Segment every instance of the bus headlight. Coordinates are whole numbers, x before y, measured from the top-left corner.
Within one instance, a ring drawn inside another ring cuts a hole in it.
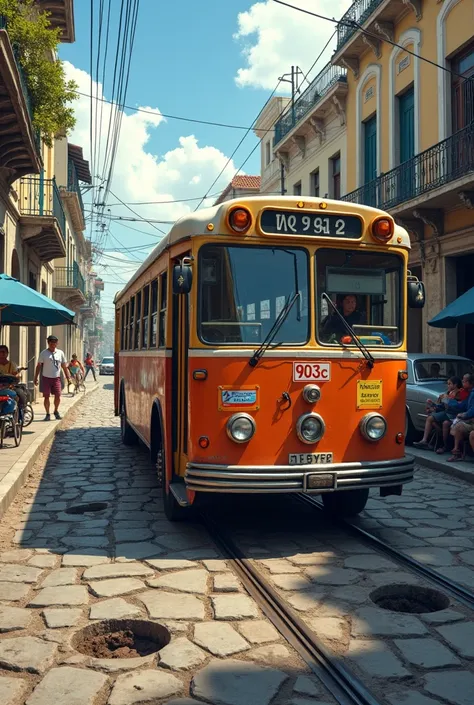
[[[380,414],[370,413],[363,417],[360,422],[360,430],[365,439],[372,441],[377,441],[383,438],[386,433],[387,427],[386,420]]]
[[[320,400],[321,394],[320,387],[319,389],[318,385],[311,384],[304,386],[303,393],[303,398],[307,403],[314,404]]]
[[[255,420],[250,415],[241,413],[242,414],[235,414],[228,419],[227,424],[227,434],[232,441],[239,443],[244,443],[250,440],[255,433],[256,427]]]
[[[309,413],[301,416],[298,420],[296,426],[296,431],[299,439],[304,443],[313,444],[319,441],[322,437],[325,431],[325,425],[321,416],[314,413]]]

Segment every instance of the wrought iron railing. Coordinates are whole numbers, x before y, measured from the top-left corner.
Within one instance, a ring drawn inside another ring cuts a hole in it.
[[[336,50],[340,49],[357,30],[357,24],[363,24],[384,0],[356,0],[345,13],[341,19],[337,29],[337,46]]]
[[[68,159],[68,184],[67,189],[69,192],[73,192],[77,194],[83,216],[84,216],[84,206],[82,196],[80,189],[76,166],[72,159]]]
[[[384,210],[389,210],[405,202],[427,193],[461,177],[474,170],[474,121],[466,127],[441,142],[436,144],[356,190],[344,195],[340,200],[378,207]]]
[[[19,194],[19,210],[22,215],[47,216],[54,216],[58,222],[63,240],[65,240],[66,222],[65,213],[62,204],[59,190],[54,179],[46,179],[41,175],[37,176],[28,176],[20,179]]]
[[[274,145],[282,140],[285,135],[289,133],[298,122],[321,100],[338,81],[347,82],[346,69],[328,63],[322,70],[313,80],[309,86],[294,103],[287,110],[279,119],[275,124],[275,132]]]
[[[72,288],[80,290],[85,296],[85,283],[83,275],[80,271],[78,263],[74,262],[72,267],[65,267],[63,266],[55,267],[53,281],[53,286],[57,288]]]

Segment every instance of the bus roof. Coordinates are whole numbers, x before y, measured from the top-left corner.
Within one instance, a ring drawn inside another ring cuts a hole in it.
[[[280,196],[269,196],[265,194],[261,194],[254,196],[244,196],[240,198],[228,200],[216,205],[187,214],[176,221],[168,233],[161,240],[124,287],[114,298],[114,304],[165,250],[187,238],[205,234],[210,236],[220,234],[227,213],[230,207],[240,205],[249,207],[255,215],[264,207],[269,205],[290,208],[296,208],[298,203],[318,204],[323,201],[328,206],[327,210],[322,212],[330,213],[335,212],[353,214],[355,210],[359,215],[373,218],[379,215],[386,215],[384,211],[368,206],[337,200],[326,199],[314,197]],[[400,247],[410,248],[410,239],[406,230],[395,224],[395,232],[401,239]],[[214,226],[210,231],[207,227],[210,223]]]

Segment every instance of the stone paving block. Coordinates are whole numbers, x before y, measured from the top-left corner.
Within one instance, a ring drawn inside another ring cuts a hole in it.
[[[51,587],[56,587],[58,586],[75,584],[78,576],[78,571],[74,568],[61,568],[54,570],[42,581],[41,586],[42,588]]]
[[[161,571],[177,569],[196,568],[200,566],[195,562],[187,559],[181,558],[167,558],[166,556],[162,558],[156,558],[146,559],[146,563],[151,566]]]
[[[436,696],[443,698],[454,705],[472,705],[473,701],[474,685],[474,674],[471,672],[458,670],[460,671],[439,672],[429,673],[425,678],[425,689]]]
[[[128,528],[130,529],[114,529],[114,534],[116,542],[139,542],[144,541],[150,539],[154,536],[153,532],[147,528],[134,529]]]
[[[203,663],[207,660],[207,654],[185,637],[179,637],[174,639],[159,652],[159,661],[160,665],[173,670],[187,670],[194,668]]]
[[[337,600],[340,600],[361,605],[368,599],[372,588],[368,588],[352,585],[350,586],[342,586],[335,589],[331,590],[331,596]]]
[[[111,559],[107,552],[99,549],[84,549],[86,550],[71,551],[65,554],[62,559],[62,564],[65,568],[69,566],[76,567],[87,567],[104,563],[110,563]]]
[[[272,668],[266,668],[259,665],[241,661],[227,659],[223,661],[213,661],[195,675],[191,683],[191,694],[197,699],[201,698],[216,705],[269,705],[278,692],[283,683],[288,679],[288,675],[280,670]]]
[[[303,575],[291,575],[278,574],[276,575],[272,575],[270,579],[275,585],[283,590],[290,591],[301,591],[310,589],[312,585],[311,581]]]
[[[436,570],[441,573],[445,576],[454,581],[460,583],[469,587],[470,588],[474,588],[474,570],[468,568],[461,565],[456,565],[449,567],[441,567]]]
[[[351,556],[344,561],[344,568],[353,568],[366,571],[381,571],[392,570],[394,567],[394,563],[376,554],[358,554],[360,555]]]
[[[415,575],[411,573],[400,571],[401,572],[391,571],[385,571],[387,572],[375,573],[376,572],[370,574],[370,579],[373,584],[377,586],[392,584],[419,584],[420,582],[419,578]]]
[[[428,697],[417,691],[409,691],[399,694],[388,695],[388,700],[391,705],[440,705],[440,701]]]
[[[163,548],[153,543],[147,542],[139,542],[135,543],[120,543],[115,546],[115,554],[117,559],[138,560],[159,556],[165,552]]]
[[[454,559],[452,553],[448,549],[432,547],[409,549],[405,549],[405,553],[411,557],[424,565],[436,567],[441,566],[448,566],[452,565]]]
[[[263,620],[251,620],[247,621],[240,621],[236,626],[248,642],[259,644],[277,641],[281,639],[280,635],[273,625]]]
[[[42,538],[61,538],[65,536],[69,531],[69,527],[65,524],[50,524],[44,525],[42,529],[37,532],[37,535]]]
[[[316,702],[312,699],[304,698],[300,697],[296,697],[290,701],[289,705],[333,705],[332,701],[324,700],[326,701],[319,700]]]
[[[302,695],[306,695],[310,696],[315,697],[325,694],[325,690],[324,689],[319,682],[314,679],[307,676],[298,676],[294,685],[293,692]]]
[[[470,659],[474,658],[474,622],[463,622],[461,623],[453,624],[437,627],[437,630],[444,638],[462,657]]]
[[[241,585],[237,577],[233,573],[227,572],[229,573],[224,573],[216,574],[213,578],[213,587],[215,592],[237,592],[241,589]]]
[[[36,584],[43,570],[35,567],[18,564],[5,564],[0,566],[0,582]]]
[[[194,632],[194,642],[206,649],[216,656],[225,657],[248,649],[249,645],[230,624],[215,622],[203,622],[195,625]]]
[[[348,631],[344,619],[335,617],[319,617],[306,619],[308,625],[315,633],[319,637],[331,641],[343,642],[348,639],[346,635]]]
[[[215,559],[207,559],[202,561],[205,567],[211,572],[223,572],[228,570],[228,566],[225,560]]]
[[[192,569],[190,570],[180,571],[163,575],[159,577],[147,581],[147,585],[156,588],[169,588],[188,593],[202,594],[206,594],[207,590],[207,580],[209,573],[203,569]]]
[[[183,688],[180,680],[171,674],[158,671],[142,671],[142,672],[120,675],[116,680],[108,701],[108,705],[133,705],[137,703],[155,702],[156,700],[171,696],[180,692]]]
[[[197,533],[196,536],[191,536],[176,534],[163,535],[157,538],[157,542],[162,546],[169,550],[179,551],[181,550],[192,549],[204,546],[209,542],[209,537],[203,533]]]
[[[276,662],[282,664],[286,664],[291,657],[291,655],[287,647],[282,644],[269,644],[252,649],[248,654],[249,658],[265,663],[271,664]]]
[[[202,701],[198,701],[193,698],[177,698],[179,699],[174,699],[166,702],[165,705],[209,705]],[[318,704],[313,704],[316,705]]]
[[[287,556],[288,560],[292,563],[301,566],[324,565],[334,563],[337,559],[336,554],[332,551],[325,551],[323,550],[316,553],[300,553]]]
[[[352,640],[349,645],[348,653],[348,657],[356,663],[360,669],[364,671],[371,676],[379,678],[402,678],[410,676],[410,672],[405,668],[401,662],[384,642],[375,640]]]
[[[465,551],[459,554],[459,558],[464,562],[469,564],[470,565],[474,566],[474,550],[470,550],[472,551]]]
[[[448,609],[437,612],[420,614],[420,616],[425,622],[434,624],[439,623],[443,623],[459,621],[464,619],[464,615],[461,613],[454,610]]]
[[[91,536],[80,535],[76,536],[67,536],[60,540],[63,544],[69,548],[75,549],[86,548],[106,548],[109,544],[108,538],[104,536]]]
[[[119,619],[142,616],[142,612],[137,606],[132,604],[121,598],[113,598],[111,599],[102,601],[91,605],[89,619],[94,620]]]
[[[353,583],[360,577],[360,573],[352,569],[335,567],[328,565],[322,566],[309,566],[305,572],[311,579],[314,582],[325,585],[347,585]]]
[[[27,628],[33,615],[29,610],[22,608],[5,606],[0,604],[0,633],[8,632]]]
[[[152,619],[166,619],[179,620],[181,619],[200,620],[204,619],[204,604],[196,596],[183,594],[169,593],[152,589],[136,595],[145,605]]]
[[[418,618],[408,614],[397,613],[368,606],[360,609],[356,611],[352,624],[352,633],[357,636],[387,635],[393,637],[399,635],[420,635],[426,633],[427,630],[425,626]]]
[[[94,705],[97,697],[107,682],[107,677],[103,674],[90,670],[86,671],[83,669],[66,666],[51,669],[34,690],[32,694],[26,701],[26,705],[72,705]]]
[[[57,605],[66,605],[70,606],[83,605],[89,603],[89,596],[85,586],[77,585],[66,585],[68,586],[50,587],[42,589],[29,601],[29,607],[45,607]]]
[[[147,577],[155,575],[154,571],[147,566],[140,563],[119,563],[105,564],[89,568],[84,571],[83,576],[83,580],[93,580],[109,578],[130,577]]]
[[[40,568],[54,568],[58,560],[56,555],[39,554],[34,556],[28,560],[28,565],[34,566]]]
[[[326,599],[326,592],[322,589],[318,590],[313,589],[286,597],[287,600],[296,610],[304,612],[315,609],[320,605],[322,601]]]
[[[0,553],[0,563],[19,563],[28,559],[32,555],[32,551],[27,549],[14,549]]]
[[[19,698],[23,694],[27,687],[27,681],[18,678],[14,678],[6,676],[0,676],[0,703],[3,705],[13,705],[19,702]]]
[[[136,578],[114,578],[116,579],[111,579],[89,582],[89,586],[93,594],[98,597],[112,597],[131,593],[146,587],[142,581]]]
[[[415,638],[411,639],[395,639],[394,643],[401,652],[404,658],[415,665],[425,668],[439,668],[445,666],[459,665],[460,661],[451,651],[438,641],[430,638]]]
[[[289,574],[293,573],[297,574],[301,574],[301,569],[297,566],[292,564],[289,560],[276,558],[270,559],[263,559],[259,561],[273,574]]]
[[[30,590],[30,586],[25,584],[10,582],[0,582],[0,600],[7,601],[20,601],[24,599]]]
[[[57,651],[57,644],[47,642],[32,636],[20,637],[5,639],[0,642],[0,666],[9,669],[41,674],[53,664],[54,657]]]
[[[53,629],[75,626],[78,623],[82,616],[82,610],[77,608],[67,608],[63,609],[57,608],[47,608],[43,610],[43,615],[48,628]]]
[[[212,604],[216,620],[239,620],[251,617],[258,617],[259,613],[256,605],[251,598],[245,595],[237,594],[228,594],[224,595],[217,595],[211,597]]]

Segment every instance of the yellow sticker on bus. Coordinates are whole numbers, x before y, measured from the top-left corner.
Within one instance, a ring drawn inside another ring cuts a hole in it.
[[[382,406],[382,380],[357,380],[357,409],[380,409]]]

